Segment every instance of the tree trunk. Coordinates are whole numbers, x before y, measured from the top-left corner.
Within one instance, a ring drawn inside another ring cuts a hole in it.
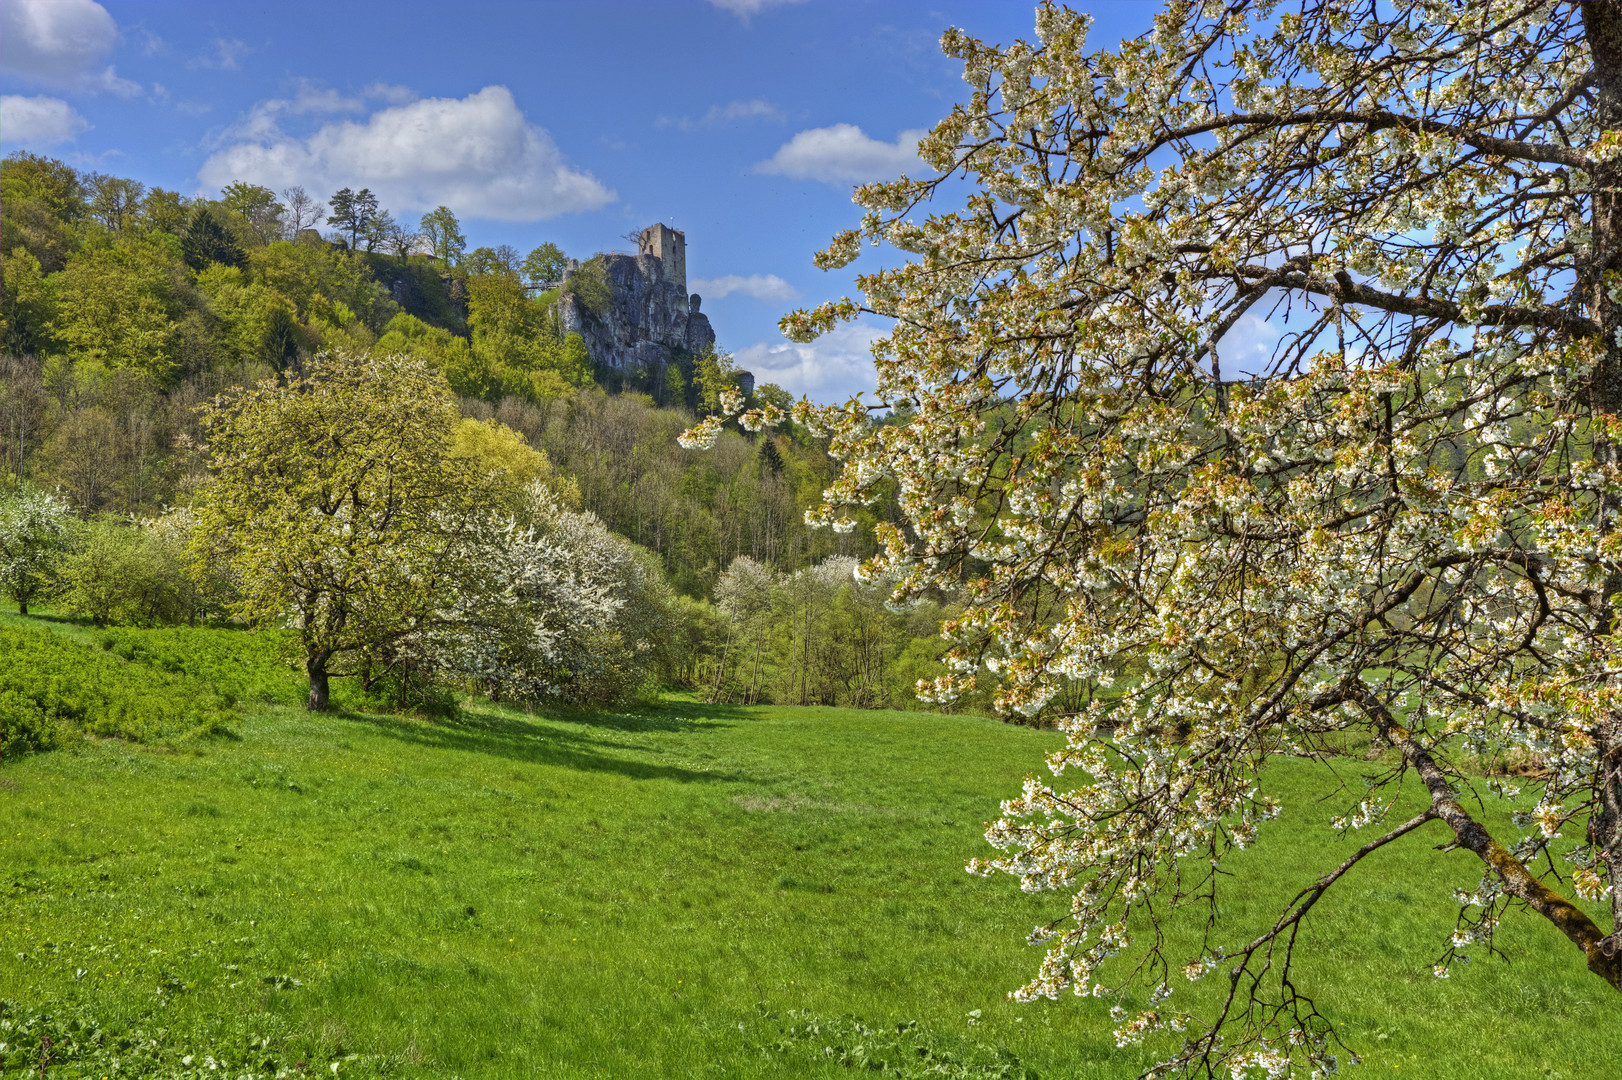
[[[1589,408],[1595,416],[1622,414],[1622,306],[1609,297],[1622,263],[1622,161],[1597,162],[1593,174],[1592,247],[1580,267],[1578,286],[1600,331],[1600,350],[1588,379]],[[1612,961],[1611,980],[1622,990],[1622,840],[1622,716],[1614,713],[1599,718],[1594,733],[1598,764],[1598,811],[1591,820],[1592,839],[1606,864],[1611,887],[1612,932],[1600,942],[1600,951]],[[1622,8],[1613,3],[1585,0],[1582,7],[1585,35],[1592,54],[1597,94],[1595,124],[1602,131],[1622,130]],[[1611,601],[1622,588],[1622,575],[1607,573],[1592,630],[1597,636],[1613,633]],[[1599,507],[1601,532],[1613,530],[1618,508],[1615,498],[1602,494]],[[1617,446],[1608,438],[1596,437],[1593,454],[1597,463],[1614,464],[1618,459]]]
[[[327,668],[328,656],[310,656],[307,660],[307,672],[310,684],[307,709],[312,712],[324,712],[330,709],[329,692],[329,674]]]
[[[18,611],[21,616],[28,616],[28,605],[26,599],[18,599]]]

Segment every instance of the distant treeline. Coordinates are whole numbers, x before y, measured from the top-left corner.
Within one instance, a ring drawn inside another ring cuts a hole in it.
[[[159,519],[170,507],[186,507],[209,474],[197,407],[229,388],[290,375],[318,352],[409,356],[431,364],[459,397],[464,417],[496,421],[518,433],[578,487],[581,505],[619,534],[656,554],[673,587],[691,606],[682,678],[726,696],[908,706],[911,668],[895,663],[917,636],[931,639],[914,656],[937,653],[930,617],[881,618],[888,639],[854,678],[814,664],[803,609],[782,603],[782,642],[768,649],[759,639],[758,611],[747,631],[759,662],[748,682],[740,682],[738,618],[712,603],[723,572],[741,558],[786,583],[816,567],[819,581],[874,553],[873,524],[897,513],[889,500],[867,510],[849,534],[808,528],[803,516],[836,470],[824,441],[793,425],[761,434],[729,431],[711,452],[683,450],[676,436],[715,405],[734,375],[726,353],[685,357],[649,381],[614,380],[607,393],[579,336],[561,334],[554,291],[531,297],[524,281],[554,281],[567,257],[547,243],[523,257],[509,245],[467,251],[454,212],[441,206],[408,232],[365,191],[342,190],[322,203],[297,188],[278,194],[250,184],[231,184],[218,199],[189,198],[127,179],[77,171],[60,161],[19,152],[0,163],[0,489],[56,492],[81,521]],[[591,260],[570,281],[589,305],[598,282]],[[787,404],[788,394],[768,383],[755,396]],[[869,589],[848,594],[865,605],[877,595]]]

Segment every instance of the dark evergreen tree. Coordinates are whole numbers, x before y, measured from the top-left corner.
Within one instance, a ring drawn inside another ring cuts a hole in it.
[[[260,356],[275,369],[279,375],[298,365],[300,345],[297,323],[285,307],[277,306],[271,309],[261,341]]]
[[[767,438],[763,440],[758,455],[763,467],[778,475],[783,471],[784,463],[781,455],[773,439]]]
[[[378,216],[378,199],[366,187],[357,192],[345,187],[333,195],[329,201],[331,212],[327,219],[327,224],[349,234],[349,248],[354,249],[360,235],[368,231]]]
[[[181,237],[181,249],[184,260],[195,271],[200,271],[213,262],[231,266],[244,266],[247,256],[232,234],[206,205],[198,205],[191,211]]]

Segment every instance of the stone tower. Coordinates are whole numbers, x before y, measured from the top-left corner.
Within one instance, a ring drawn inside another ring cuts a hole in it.
[[[686,293],[685,247],[685,234],[661,223],[649,226],[641,232],[639,240],[639,255],[653,255],[661,260],[664,280],[674,285],[682,292]]]

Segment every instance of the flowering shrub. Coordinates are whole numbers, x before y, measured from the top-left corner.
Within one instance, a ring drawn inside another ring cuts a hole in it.
[[[569,510],[551,488],[539,480],[529,484],[520,516],[489,519],[479,545],[484,574],[457,592],[438,620],[439,628],[407,646],[426,668],[481,685],[492,694],[530,700],[556,700],[578,704],[623,701],[657,678],[667,663],[671,598],[657,560],[607,529],[594,514]]]
[[[1071,898],[1032,938],[1047,954],[1017,999],[1133,992],[1148,1005],[1116,1013],[1121,1043],[1170,1034],[1168,1069],[1324,1076],[1339,1067],[1338,1039],[1295,973],[1301,926],[1318,900],[1372,851],[1399,841],[1459,847],[1479,857],[1483,884],[1458,900],[1458,930],[1430,962],[1441,976],[1515,909],[1550,922],[1603,983],[1622,991],[1622,656],[1614,631],[1622,597],[1622,212],[1622,5],[1495,0],[1274,4],[1169,3],[1151,33],[1110,50],[1087,48],[1088,19],[1050,2],[1037,7],[1035,40],[994,48],[952,29],[942,47],[962,62],[969,96],[920,143],[923,175],[858,188],[865,217],[817,257],[831,268],[887,242],[907,261],[859,276],[861,295],[786,316],[784,332],[803,340],[862,313],[894,321],[874,347],[880,404],[909,410],[904,422],[875,428],[863,403],[795,407],[794,419],[829,433],[845,466],[814,519],[837,527],[889,482],[898,485],[908,529],[890,529],[875,570],[897,575],[897,597],[965,582],[969,607],[950,623],[952,673],[921,690],[941,700],[991,681],[1005,713],[1045,711],[1068,679],[1109,687],[1129,664],[1141,673],[1061,720],[1068,740],[987,832],[999,855],[972,868]],[[1257,932],[1240,934],[1219,918],[1227,854],[1262,840],[1281,806],[1263,792],[1262,771],[1277,752],[1328,760],[1366,739],[1389,749],[1395,764],[1346,792],[1329,833],[1369,833]],[[1529,779],[1512,829],[1487,827],[1460,762],[1502,751],[1534,754],[1547,771]],[[1204,938],[1184,952],[1162,930],[1170,912],[1202,913]],[[1179,1008],[1178,985],[1222,973],[1211,1009]],[[1404,822],[1391,813],[1400,780],[1421,786],[1428,805]],[[688,433],[690,446],[713,440],[722,415]],[[743,414],[746,427],[780,421],[781,409]]]
[[[27,614],[28,603],[48,590],[53,582],[57,564],[66,545],[72,516],[67,500],[26,487],[16,492],[0,496],[0,588],[16,602],[20,613]]]

